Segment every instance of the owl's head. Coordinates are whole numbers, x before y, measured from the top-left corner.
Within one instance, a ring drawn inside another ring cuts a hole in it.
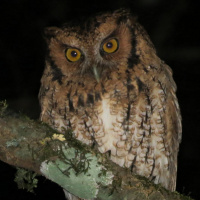
[[[137,23],[135,18],[126,10],[117,10],[116,12],[100,14],[90,18],[83,22],[79,21],[79,25],[75,22],[71,22],[63,25],[61,28],[55,27],[46,28],[45,32],[48,45],[47,65],[49,65],[52,71],[54,81],[57,80],[61,82],[63,77],[70,77],[76,79],[88,79],[99,82],[104,79],[105,75],[113,71],[124,71],[132,68],[139,62],[139,58],[141,53],[140,49],[143,45],[140,38],[143,35],[141,31],[141,26]]]

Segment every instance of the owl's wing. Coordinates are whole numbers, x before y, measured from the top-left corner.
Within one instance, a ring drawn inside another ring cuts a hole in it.
[[[148,66],[145,70],[146,72],[139,76],[137,81],[139,90],[137,98],[130,102],[130,111],[129,123],[134,127],[134,131],[130,132],[131,141],[129,141],[131,148],[126,163],[127,167],[131,164],[134,171],[139,174],[150,178],[156,183],[160,183],[169,189],[174,190],[176,185],[177,159],[177,155],[181,138],[182,127],[181,126],[181,117],[178,103],[175,92],[176,92],[176,86],[174,81],[173,81],[171,69],[166,64],[162,63],[160,68],[156,68],[155,66]]]

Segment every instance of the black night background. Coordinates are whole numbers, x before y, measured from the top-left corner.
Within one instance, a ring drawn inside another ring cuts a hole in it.
[[[10,108],[17,112],[21,112],[27,114],[30,118],[35,119],[39,118],[40,109],[38,99],[38,93],[40,85],[40,79],[44,68],[45,50],[45,42],[43,38],[43,31],[44,27],[53,26],[58,26],[67,20],[72,19],[77,16],[86,16],[92,13],[123,7],[129,7],[138,17],[139,22],[144,26],[147,31],[157,50],[158,54],[172,69],[174,74],[174,78],[178,88],[177,94],[181,108],[183,128],[183,135],[178,160],[178,168],[177,191],[184,194],[189,195],[195,199],[200,199],[200,124],[200,77],[200,19],[198,0],[178,0],[174,1],[156,0],[129,0],[125,1],[115,0],[82,1],[74,0],[54,0],[50,1],[42,0],[0,0],[0,100],[6,100]],[[25,190],[19,190],[14,180],[16,169],[0,161],[0,200],[22,200],[65,199],[64,194],[61,188],[47,179],[40,177],[38,187],[35,191],[35,194],[26,192]]]

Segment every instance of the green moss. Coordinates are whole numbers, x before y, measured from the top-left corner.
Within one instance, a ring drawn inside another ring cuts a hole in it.
[[[36,177],[37,175],[36,173],[26,170],[22,168],[17,168],[17,173],[16,173],[14,181],[17,183],[19,189],[25,189],[30,192],[34,192],[34,188],[37,188],[37,185],[38,181]]]
[[[70,129],[65,129],[63,126],[62,131],[64,134],[64,136],[67,142],[69,147],[73,147],[81,151],[85,152],[89,150],[91,148],[88,148],[88,145],[84,144],[80,141],[75,138],[72,130]]]

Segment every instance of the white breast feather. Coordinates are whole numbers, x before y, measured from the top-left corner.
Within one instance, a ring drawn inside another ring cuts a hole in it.
[[[119,137],[113,130],[114,129],[113,122],[117,121],[116,120],[116,116],[115,115],[111,115],[110,110],[110,105],[109,100],[105,99],[103,99],[102,102],[102,112],[99,116],[103,123],[103,127],[105,135],[104,136],[102,139],[104,142],[104,144],[100,147],[99,148],[100,152],[104,153],[109,150],[111,150],[111,154],[114,155],[116,155],[116,147],[112,144],[117,144],[115,143],[119,140],[118,136]]]

